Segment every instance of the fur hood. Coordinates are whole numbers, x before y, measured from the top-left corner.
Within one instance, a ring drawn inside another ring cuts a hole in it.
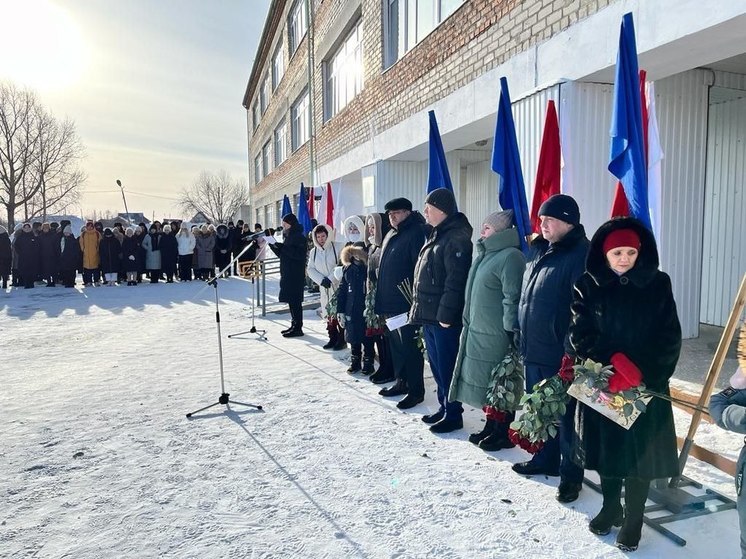
[[[646,228],[638,219],[628,217],[612,219],[601,225],[594,235],[590,243],[590,248],[586,262],[586,270],[598,286],[615,280],[617,276],[609,267],[602,247],[605,239],[612,232],[619,229],[632,229],[638,234],[641,244],[638,257],[634,267],[624,275],[634,284],[641,287],[647,285],[656,275],[659,265],[659,257],[655,239],[651,231]]]
[[[350,243],[361,242],[367,244],[367,229],[364,220],[364,216],[356,215],[352,215],[345,219],[343,226],[343,234],[346,242]],[[359,230],[359,236],[352,237],[348,232],[352,224]]]
[[[387,215],[383,213],[379,213],[372,213],[367,216],[366,222],[372,219],[375,225],[375,230],[376,232],[374,238],[367,237],[368,243],[379,247],[381,246],[386,235],[391,228],[389,220]]]
[[[349,245],[343,249],[340,255],[340,259],[343,265],[347,266],[353,263],[353,261],[361,262],[362,264],[367,265],[368,256],[365,248],[358,245]]]
[[[335,231],[329,225],[323,224],[319,224],[314,227],[311,233],[311,238],[313,242],[314,247],[320,250],[324,250],[331,247],[335,239]],[[321,229],[326,230],[328,235],[326,243],[323,248],[317,241],[316,238],[316,232]]]

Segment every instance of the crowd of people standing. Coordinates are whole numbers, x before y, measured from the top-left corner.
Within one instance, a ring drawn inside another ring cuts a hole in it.
[[[241,221],[215,225],[210,224],[192,225],[186,222],[173,221],[167,224],[155,221],[150,224],[128,225],[116,223],[111,227],[104,227],[101,221],[88,221],[76,235],[69,222],[19,223],[10,236],[4,227],[0,226],[0,275],[3,289],[7,289],[9,280],[13,287],[33,288],[37,285],[75,287],[77,275],[81,274],[84,287],[123,284],[134,287],[145,279],[151,283],[209,279],[220,273],[226,276],[236,273],[236,265],[229,269],[229,264],[234,257],[241,255],[238,261],[263,260],[266,252],[265,242],[262,236],[257,237],[252,233],[263,230],[260,224],[255,224],[254,230]]]
[[[402,396],[396,407],[411,409],[425,400],[423,345],[437,388],[438,410],[421,418],[434,433],[446,433],[463,428],[463,403],[483,408],[497,363],[516,350],[522,360],[527,393],[557,374],[572,375],[576,360],[592,359],[615,366],[609,389],[623,391],[642,383],[665,395],[681,349],[681,331],[668,275],[660,271],[654,235],[634,218],[616,218],[603,225],[589,242],[580,219],[580,210],[574,198],[561,194],[550,197],[540,208],[541,234],[532,239],[525,255],[510,210],[491,213],[483,219],[478,242],[470,241],[474,230],[449,189],[436,189],[429,194],[421,215],[405,197],[388,201],[384,212],[348,218],[343,225],[344,245],[335,243],[332,230],[320,225],[311,232],[312,247],[307,262],[309,276],[321,287],[329,340],[324,349],[339,349],[341,336],[352,346],[349,373],[364,373],[375,383],[389,385],[379,391],[384,398]],[[628,552],[638,548],[651,480],[679,475],[671,403],[657,398],[628,430],[584,404],[571,399],[557,425],[556,433],[528,460],[514,464],[512,469],[523,476],[559,476],[557,500],[565,504],[579,499],[585,468],[600,473],[604,506],[589,523],[589,530],[602,536],[618,526],[617,547]],[[271,245],[281,262],[281,300],[290,304],[292,322],[284,337],[303,336],[301,303],[307,251],[303,230],[294,214],[283,216],[283,242]],[[490,452],[515,447],[508,430],[515,413],[488,414],[484,429],[469,436],[469,441]],[[377,352],[379,368],[373,368]]]

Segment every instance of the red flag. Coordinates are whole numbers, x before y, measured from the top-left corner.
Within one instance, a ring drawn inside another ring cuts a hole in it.
[[[333,228],[334,228],[334,203],[332,191],[332,187],[331,182],[327,183],[326,204],[326,224]]]
[[[552,195],[560,193],[561,159],[561,151],[558,121],[554,100],[548,100],[547,110],[540,152],[530,217],[534,233],[540,233],[540,220],[538,214],[541,204]]]
[[[310,185],[309,190],[309,194],[307,202],[308,212],[311,219],[315,218],[315,206],[314,187]]]
[[[639,85],[642,108],[643,139],[644,147],[644,153],[647,169],[648,153],[648,110],[645,87],[646,75],[646,70],[639,70]],[[617,182],[614,198],[611,211],[611,217],[623,217],[631,215],[630,208],[621,182]]]

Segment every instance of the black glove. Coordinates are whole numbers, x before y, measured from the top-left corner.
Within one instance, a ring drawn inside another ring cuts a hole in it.
[[[330,288],[332,284],[328,277],[324,277],[320,284],[320,285],[325,288]]]

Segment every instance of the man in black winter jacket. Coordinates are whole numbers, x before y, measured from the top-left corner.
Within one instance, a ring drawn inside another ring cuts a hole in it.
[[[561,367],[570,365],[570,358],[563,358],[569,345],[567,338],[571,316],[570,308],[574,283],[584,272],[589,243],[580,220],[580,211],[574,199],[568,195],[558,194],[546,200],[539,209],[541,224],[541,235],[532,242],[524,276],[518,314],[520,333],[519,347],[524,360],[527,392],[531,392],[535,384],[558,373]],[[574,426],[575,402],[572,398],[560,423],[558,436],[546,442],[543,448],[530,461],[515,464],[512,470],[525,475],[543,474],[562,477],[556,498],[561,502],[571,502],[577,499],[583,480],[583,470],[571,460]]]
[[[375,301],[375,313],[386,318],[409,312],[410,304],[399,290],[399,286],[406,280],[413,284],[415,266],[421,248],[427,237],[428,229],[421,214],[412,211],[412,202],[405,198],[397,198],[388,202],[385,207],[392,228],[383,241],[378,272],[378,280]],[[407,395],[396,405],[401,409],[408,409],[424,401],[423,357],[417,343],[418,327],[412,324],[408,324],[394,331],[386,330],[385,335],[389,343],[396,384],[379,392],[385,396]],[[383,383],[394,379],[376,374],[370,379],[376,383]]]
[[[414,300],[410,315],[411,322],[422,325],[431,371],[436,382],[439,408],[436,413],[424,416],[421,420],[431,425],[430,430],[437,433],[447,433],[463,427],[461,402],[447,400],[459,347],[466,282],[472,259],[473,246],[471,240],[473,229],[464,214],[458,211],[455,198],[451,190],[440,188],[431,191],[426,200],[424,212],[426,221],[434,228],[420,252],[415,270],[414,289]]]

